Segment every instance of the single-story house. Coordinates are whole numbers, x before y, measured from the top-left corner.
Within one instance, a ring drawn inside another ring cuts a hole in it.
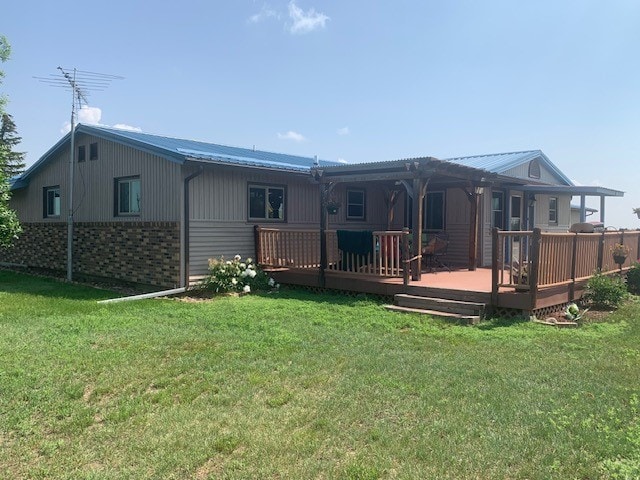
[[[162,136],[83,124],[76,126],[73,166],[73,271],[78,274],[107,277],[160,286],[181,286],[206,273],[209,257],[255,256],[255,226],[267,226],[290,229],[400,230],[420,225],[420,232],[445,231],[449,239],[448,262],[474,267],[490,266],[492,256],[491,229],[525,230],[537,227],[547,231],[567,231],[572,221],[571,197],[580,198],[579,219],[585,220],[588,210],[585,205],[585,196],[601,197],[600,214],[604,223],[604,197],[624,195],[620,191],[599,187],[574,186],[567,176],[539,150],[443,159],[427,157],[386,162],[348,164]],[[0,262],[61,270],[66,270],[71,137],[68,133],[21,176],[13,180],[11,206],[17,211],[24,231],[13,247],[0,252]],[[327,202],[341,204],[336,213],[324,214]]]

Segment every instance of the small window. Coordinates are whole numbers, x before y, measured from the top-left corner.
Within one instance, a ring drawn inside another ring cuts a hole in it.
[[[346,218],[350,220],[365,220],[365,190],[352,190],[348,189],[347,192],[347,214]]]
[[[141,183],[139,177],[128,177],[128,178],[115,179],[115,215],[118,216],[139,215],[141,208]]]
[[[249,185],[249,220],[260,220],[281,221],[285,221],[285,191],[284,187],[278,186],[256,185]]]
[[[491,224],[492,228],[504,229],[504,193],[499,191],[493,191],[491,201],[492,220]]]
[[[541,175],[541,171],[540,164],[538,160],[532,160],[529,164],[529,170],[528,174],[530,178],[539,179],[540,179]]]
[[[549,200],[549,224],[558,224],[558,214],[557,210],[558,206],[558,198],[556,197],[550,197]]]
[[[97,143],[92,143],[90,144],[90,148],[89,159],[92,160],[98,160],[98,143],[96,142]]]
[[[43,202],[44,207],[43,215],[45,218],[50,217],[59,217],[61,212],[61,203],[60,186],[54,186],[52,187],[44,187]]]
[[[78,163],[87,161],[86,160],[86,146],[83,145],[79,146],[78,147],[78,157],[77,159]]]
[[[445,227],[445,197],[444,192],[441,191],[437,192],[428,192],[425,196],[425,203],[423,223],[423,230],[433,230],[444,231]]]

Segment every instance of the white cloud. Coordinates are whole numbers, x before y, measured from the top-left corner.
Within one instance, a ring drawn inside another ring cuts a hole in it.
[[[348,162],[348,161],[342,158],[338,158],[337,161],[337,162],[345,164],[349,163]]]
[[[140,127],[136,127],[125,124],[117,124],[113,125],[113,128],[130,131],[138,132],[142,132],[142,130]]]
[[[317,12],[312,8],[305,12],[297,6],[294,0],[289,3],[289,16],[292,22],[292,23],[289,29],[292,34],[302,34],[311,32],[325,27],[326,21],[330,19],[327,15]]]
[[[279,19],[280,15],[276,11],[272,9],[266,4],[262,7],[261,11],[251,16],[247,21],[252,24],[256,24],[271,18]]]
[[[77,113],[77,122],[90,125],[107,126],[101,123],[102,111],[99,107],[95,107],[83,106]],[[141,132],[141,128],[128,125],[126,124],[121,123],[113,125],[113,128],[117,128],[125,130]],[[61,133],[65,134],[70,132],[71,128],[71,124],[67,121],[62,126]]]
[[[306,141],[306,138],[301,134],[293,131],[289,131],[285,133],[284,134],[280,133],[277,134],[279,139],[287,140],[291,140],[297,142],[302,142]]]
[[[337,134],[341,136],[345,136],[350,134],[350,131],[348,126],[346,126],[337,130]]]

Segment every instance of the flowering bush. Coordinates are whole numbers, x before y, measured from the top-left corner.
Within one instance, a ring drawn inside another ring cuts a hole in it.
[[[223,256],[219,259],[209,259],[208,274],[203,281],[203,287],[213,290],[217,293],[236,292],[247,294],[252,291],[263,290],[267,290],[273,288],[279,288],[278,284],[255,264],[251,258],[247,258],[244,262],[240,255],[236,255],[232,261],[230,260],[225,261]]]

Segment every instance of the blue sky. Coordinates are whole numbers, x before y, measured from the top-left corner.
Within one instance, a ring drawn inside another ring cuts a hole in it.
[[[162,1],[56,2],[23,0],[4,4],[0,30],[12,44],[12,59],[2,66],[7,76],[0,90],[9,97],[8,112],[14,116],[30,165],[60,138],[70,115],[70,95],[32,78],[56,73],[56,66],[121,75],[106,91],[94,92],[81,119],[109,125],[126,125],[146,132],[351,162],[387,160],[419,156],[451,157],[489,153],[541,149],[576,184],[599,185],[626,191],[625,199],[607,199],[607,226],[640,228],[631,208],[639,205],[640,105],[640,4],[637,0],[588,1],[382,1],[308,0]],[[598,200],[587,204],[599,208]]]

